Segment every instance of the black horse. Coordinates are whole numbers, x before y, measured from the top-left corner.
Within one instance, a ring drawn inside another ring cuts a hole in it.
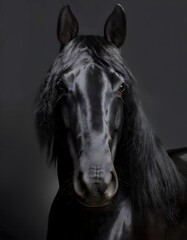
[[[52,162],[57,164],[59,183],[60,187],[52,205],[49,216],[47,239],[80,240],[133,240],[137,239],[162,240],[187,240],[187,228],[186,180],[187,166],[185,162],[180,156],[187,151],[187,148],[166,151],[152,131],[146,119],[137,96],[135,80],[129,69],[120,54],[120,48],[125,40],[126,32],[126,18],[123,8],[118,4],[108,18],[104,28],[104,37],[96,36],[78,36],[78,23],[69,6],[65,6],[60,13],[57,30],[58,38],[61,44],[60,52],[50,69],[37,99],[36,112],[36,125],[42,145],[47,147],[49,157]]]

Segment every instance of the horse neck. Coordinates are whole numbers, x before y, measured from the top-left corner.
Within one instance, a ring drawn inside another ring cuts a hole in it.
[[[183,183],[182,178],[173,162],[169,157],[159,141],[153,133],[147,121],[139,103],[134,106],[136,106],[131,114],[128,124],[128,130],[124,125],[123,135],[127,134],[125,138],[126,143],[123,142],[121,146],[124,150],[123,152],[129,167],[129,178],[131,190],[130,191],[132,204],[135,209],[140,212],[146,209],[150,209],[156,212],[169,221],[173,221],[178,215],[179,211],[178,211],[183,194]]]

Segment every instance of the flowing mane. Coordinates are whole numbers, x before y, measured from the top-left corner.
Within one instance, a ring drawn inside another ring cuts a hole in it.
[[[130,99],[134,101],[129,104],[132,108],[127,121],[128,135],[123,133],[120,148],[120,154],[115,158],[119,157],[122,163],[123,156],[125,156],[124,162],[125,161],[129,162],[129,170],[131,182],[131,194],[133,202],[133,206],[141,211],[144,216],[146,211],[156,211],[158,214],[162,212],[163,216],[169,221],[176,221],[179,213],[179,207],[183,198],[183,192],[184,188],[182,175],[181,175],[163,147],[159,139],[154,135],[144,114],[140,103],[136,96],[132,97]],[[123,164],[123,169],[126,169]],[[147,209],[148,205],[150,209]]]
[[[165,217],[169,220],[174,220],[178,213],[178,205],[182,199],[183,191],[182,177],[179,173],[158,139],[153,133],[147,121],[136,93],[135,80],[117,48],[111,47],[102,37],[96,36],[79,36],[73,40],[62,51],[57,57],[49,71],[43,86],[41,88],[39,96],[37,100],[36,115],[36,124],[41,142],[42,144],[47,146],[48,154],[52,162],[58,161],[59,151],[63,151],[59,145],[59,142],[64,141],[64,148],[66,148],[66,140],[61,136],[65,136],[65,131],[59,123],[58,103],[61,97],[56,88],[56,84],[60,75],[68,69],[72,68],[76,65],[86,61],[89,57],[100,65],[115,69],[118,72],[123,75],[129,88],[128,97],[126,92],[123,97],[125,112],[124,125],[120,143],[119,144],[116,155],[116,163],[122,169],[127,168],[128,162],[129,173],[127,181],[130,186],[133,201],[135,206],[139,209],[145,209],[147,205],[153,210],[162,211]],[[74,57],[70,56],[70,51]]]

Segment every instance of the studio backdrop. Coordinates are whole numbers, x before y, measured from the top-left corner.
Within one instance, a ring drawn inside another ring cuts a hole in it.
[[[7,240],[13,239],[22,240],[44,240],[46,236],[49,209],[58,187],[56,168],[49,168],[46,162],[46,153],[40,149],[34,126],[34,102],[40,86],[51,64],[58,53],[60,47],[56,34],[57,19],[60,10],[66,3],[70,5],[79,23],[79,34],[103,35],[104,23],[118,1],[125,9],[127,18],[127,35],[125,43],[121,50],[122,54],[131,70],[137,81],[140,96],[144,110],[154,131],[161,140],[166,149],[187,146],[187,8],[187,0],[118,0],[71,0],[67,1],[59,0],[0,0],[0,129],[0,240]]]

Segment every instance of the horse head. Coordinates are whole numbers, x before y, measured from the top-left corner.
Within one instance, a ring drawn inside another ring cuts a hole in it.
[[[61,113],[62,119],[67,131],[67,140],[74,167],[74,172],[73,183],[74,189],[81,203],[87,206],[99,206],[106,205],[115,194],[118,188],[118,181],[116,172],[113,164],[117,145],[119,141],[123,120],[123,108],[122,95],[125,89],[125,80],[123,76],[112,68],[100,61],[86,43],[89,42],[89,35],[87,38],[77,44],[69,54],[67,61],[71,58],[74,58],[72,65],[64,71],[59,74],[57,87],[59,92],[63,92],[63,101],[61,101]],[[107,44],[116,51],[123,43],[125,36],[125,15],[121,6],[117,5],[113,12],[109,17],[105,25],[105,36],[102,45],[97,44],[97,48],[102,48]],[[68,6],[63,8],[60,14],[58,24],[58,37],[62,46],[61,50],[64,54],[71,45],[71,40],[75,38],[78,33],[78,24],[69,7]],[[76,50],[79,56],[75,57]],[[102,52],[100,57],[102,59]]]
[[[108,18],[104,27],[104,37],[94,36],[78,36],[78,23],[69,6],[63,7],[59,16],[57,28],[57,35],[61,45],[60,52],[50,70],[39,97],[38,106],[36,113],[37,127],[40,135],[42,135],[42,141],[47,142],[49,150],[52,146],[54,153],[56,139],[55,136],[60,134],[60,128],[65,131],[61,134],[65,137],[73,165],[73,183],[74,191],[82,204],[91,207],[102,206],[107,204],[113,197],[118,189],[118,178],[114,166],[114,162],[117,145],[120,139],[123,123],[123,96],[127,87],[127,78],[123,66],[123,61],[119,51],[125,39],[126,31],[126,20],[125,13],[122,7],[118,4]],[[54,120],[58,110],[58,127]],[[57,149],[61,152],[62,145]]]

